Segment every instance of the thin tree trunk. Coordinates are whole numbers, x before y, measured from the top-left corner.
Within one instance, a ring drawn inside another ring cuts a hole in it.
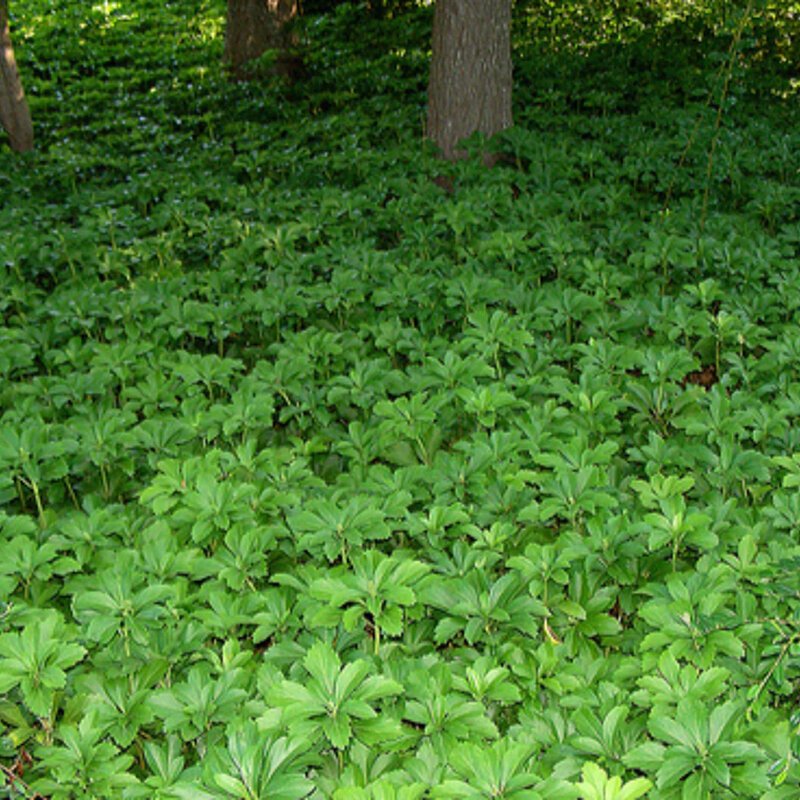
[[[7,0],[0,0],[0,123],[7,131],[12,149],[20,154],[33,149],[33,131],[31,117],[19,77],[10,36]]]
[[[451,160],[467,156],[466,150],[456,148],[459,141],[479,131],[489,137],[512,125],[511,97],[512,91],[512,70],[510,40],[511,16],[511,0],[437,0],[434,13],[431,64],[428,97],[428,115],[427,134],[439,147],[444,158]]]
[[[243,76],[242,68],[246,63],[260,57],[266,50],[280,50],[274,70],[279,74],[290,75],[297,66],[296,59],[290,52],[294,43],[286,27],[298,15],[298,0],[228,0],[224,59],[235,75]]]

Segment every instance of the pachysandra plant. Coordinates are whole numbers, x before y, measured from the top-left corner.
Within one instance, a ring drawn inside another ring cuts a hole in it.
[[[431,49],[431,4],[388,1],[369,5],[314,2],[295,23],[304,70],[292,84],[260,72],[252,81],[230,81],[219,61],[225,21],[220,2],[100,4],[11,0],[11,27],[37,133],[37,149],[21,158],[0,141],[0,794],[31,799],[158,798],[402,800],[442,797],[596,800],[795,800],[800,794],[796,675],[800,666],[800,410],[798,112],[788,66],[799,61],[789,5],[649,3],[646,20],[609,1],[568,0],[553,15],[535,3],[514,4],[514,125],[495,137],[471,136],[460,161],[440,160],[419,138]]]

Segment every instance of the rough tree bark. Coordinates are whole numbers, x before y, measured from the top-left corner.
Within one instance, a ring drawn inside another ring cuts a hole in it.
[[[291,52],[293,41],[286,25],[298,15],[298,0],[228,0],[227,11],[224,59],[235,75],[244,76],[242,67],[268,50],[280,50],[275,66],[275,71],[279,74],[292,76],[297,67],[297,59]]]
[[[428,95],[427,136],[437,144],[445,158],[452,160],[467,156],[466,151],[457,148],[458,142],[478,131],[489,137],[513,124],[511,111],[512,73],[510,38],[512,0],[437,0],[434,13],[431,62]]]
[[[0,0],[0,124],[7,131],[12,149],[20,154],[33,148],[33,131],[31,117],[19,77],[10,36],[7,0]]]

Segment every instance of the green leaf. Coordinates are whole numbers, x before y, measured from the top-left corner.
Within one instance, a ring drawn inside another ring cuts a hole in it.
[[[349,718],[343,714],[339,714],[322,720],[322,725],[323,731],[328,739],[335,748],[340,749],[346,748],[350,740],[351,734],[351,728]]]
[[[653,736],[669,743],[685,745],[690,748],[694,747],[696,743],[696,739],[692,732],[688,730],[677,720],[656,714],[648,722],[648,728]]]
[[[345,665],[339,674],[336,680],[336,689],[335,693],[338,701],[341,702],[350,696],[365,680],[370,671],[370,665],[365,660],[359,660]],[[366,699],[365,694],[366,688],[362,686],[362,691],[358,694]],[[375,699],[373,696],[368,699]]]
[[[712,778],[723,786],[727,787],[730,786],[731,774],[729,767],[725,761],[718,757],[712,756],[704,761],[703,765],[705,769]]]
[[[338,656],[328,643],[318,642],[308,650],[303,663],[310,674],[320,685],[328,695],[333,696],[335,692],[335,685],[340,669],[341,664]]]
[[[652,782],[644,778],[637,778],[625,783],[612,800],[636,800],[646,794],[652,787]]]
[[[697,768],[699,758],[696,753],[687,749],[672,749],[667,752],[662,765],[656,773],[656,783],[659,788],[668,788],[679,784],[683,777]]]
[[[236,778],[223,773],[218,773],[214,775],[214,782],[224,791],[232,796],[246,800],[250,794],[244,784]]]
[[[633,748],[627,753],[623,755],[623,762],[629,767],[650,773],[655,773],[658,768],[663,764],[666,748],[662,745],[656,742],[646,742]]]

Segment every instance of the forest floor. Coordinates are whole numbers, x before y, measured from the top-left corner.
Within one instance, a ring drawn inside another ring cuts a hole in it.
[[[439,162],[423,137],[431,10],[375,22],[356,6],[306,22],[301,32],[306,74],[292,85],[273,80],[229,81],[220,63],[224,14],[222,1],[95,5],[33,0],[13,5],[16,53],[34,120],[38,149],[19,158],[0,140],[0,759],[7,797],[88,798],[480,798],[617,800],[687,798],[797,798],[800,794],[798,704],[800,656],[800,264],[799,111],[786,32],[767,16],[726,25],[701,16],[591,43],[570,19],[515,21],[515,127],[499,136],[500,166]]]

